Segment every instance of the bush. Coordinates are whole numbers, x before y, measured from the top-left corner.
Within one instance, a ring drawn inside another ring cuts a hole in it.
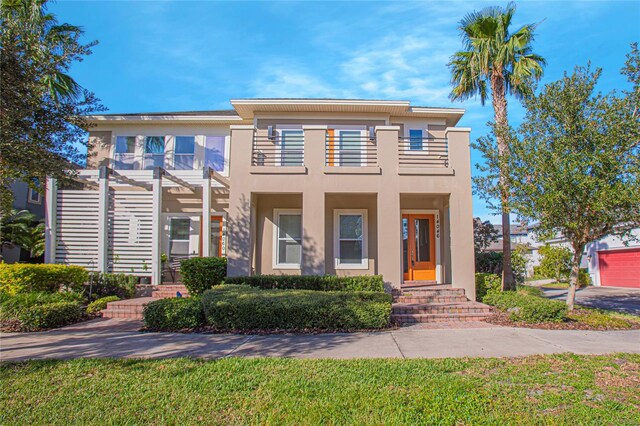
[[[87,285],[86,294],[90,294],[90,299],[98,299],[109,296],[116,296],[120,299],[126,299],[134,297],[138,278],[134,276],[123,274],[111,274],[98,272],[94,272],[90,276],[89,284]]]
[[[592,285],[591,277],[587,270],[585,269],[581,269],[579,270],[578,279],[578,286],[580,287],[584,287]]]
[[[227,277],[224,284],[243,284],[264,289],[290,289],[324,291],[367,291],[384,292],[384,282],[381,275],[368,275],[345,277],[340,277],[333,275],[306,275],[302,276],[290,275],[258,275],[254,276],[234,277]]]
[[[17,319],[22,312],[31,307],[36,306],[53,303],[64,302],[76,302],[80,303],[83,297],[79,294],[71,292],[59,292],[55,293],[35,292],[33,293],[21,293],[13,296],[3,295],[0,301],[0,319]]]
[[[120,300],[119,296],[107,296],[98,299],[92,302],[87,306],[86,311],[89,314],[95,314],[105,309],[106,309],[108,303]]]
[[[199,298],[194,297],[188,298],[170,298],[157,300],[152,302],[145,306],[143,313],[144,321],[146,327],[152,330],[159,331],[170,331],[195,328],[204,325],[205,319],[202,304]]]
[[[486,273],[475,273],[476,296],[476,300],[481,301],[487,293],[493,292],[497,292],[501,291],[501,278],[499,275]]]
[[[82,308],[78,302],[57,302],[33,306],[23,311],[18,318],[24,331],[35,331],[59,327],[75,323],[82,319],[83,315]]]
[[[568,280],[571,269],[571,265],[573,254],[570,248],[559,246],[552,246],[548,244],[539,248],[539,253],[541,257],[540,265],[535,270],[538,275],[542,277],[555,279],[557,281],[564,281]]]
[[[501,275],[502,271],[502,252],[477,252],[475,255],[475,273],[484,273]]]
[[[523,321],[529,323],[552,322],[560,322],[566,319],[568,311],[567,305],[563,302],[545,299],[540,297],[530,295],[521,291],[514,292],[509,290],[508,292],[499,292],[489,293],[484,297],[483,302],[496,307],[501,310],[509,312],[509,319],[516,321]]]
[[[40,292],[44,292],[53,293],[59,291],[61,287],[77,291],[81,291],[84,283],[88,280],[88,274],[86,270],[80,266],[70,265],[44,264],[8,264],[0,263],[0,292],[4,292],[10,295],[14,295],[19,293]]]
[[[385,327],[389,324],[391,311],[391,295],[380,292],[315,291],[305,290],[263,290],[244,285],[224,285],[205,292],[202,299],[207,324],[219,330],[338,330],[377,329]]]
[[[221,284],[226,276],[227,266],[227,262],[226,258],[220,257],[196,257],[181,261],[180,272],[183,283],[188,290],[190,295],[198,295],[209,289],[215,285]]]

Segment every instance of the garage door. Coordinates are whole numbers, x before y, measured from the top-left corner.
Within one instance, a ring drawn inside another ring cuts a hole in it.
[[[631,287],[636,288],[640,288],[640,249],[630,249],[626,250],[604,251],[598,252],[599,264],[600,280],[601,286]]]

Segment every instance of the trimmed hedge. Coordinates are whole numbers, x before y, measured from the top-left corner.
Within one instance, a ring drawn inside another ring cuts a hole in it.
[[[386,327],[389,323],[391,311],[391,295],[379,292],[318,291],[302,290],[263,290],[244,285],[225,285],[204,292],[202,302],[207,324],[219,330],[337,330],[378,329]]]
[[[136,287],[139,279],[135,276],[123,274],[113,274],[97,272],[91,274],[89,278],[90,282],[86,287],[85,292],[88,296],[91,292],[91,299],[98,299],[110,296],[116,296],[120,299],[125,299],[134,298]]]
[[[146,305],[143,311],[143,315],[145,326],[149,329],[156,331],[171,331],[195,328],[204,325],[205,321],[203,308],[200,300],[196,297],[191,297],[187,298],[171,298],[156,300]]]
[[[333,275],[306,275],[302,276],[290,275],[257,275],[254,276],[228,277],[224,279],[225,284],[243,284],[264,289],[291,289],[321,291],[365,291],[384,292],[384,282],[381,275],[368,275],[344,277],[340,277]]]
[[[476,301],[482,301],[485,295],[492,292],[497,292],[501,291],[501,278],[498,274],[484,273],[475,273],[476,297]]]
[[[107,296],[98,299],[92,302],[87,306],[86,311],[89,314],[95,314],[105,309],[106,309],[108,303],[120,300],[119,296]]]
[[[60,327],[78,322],[83,318],[83,310],[79,303],[75,302],[57,302],[42,305],[38,305],[28,308],[21,313],[18,318],[21,323],[22,330],[27,331],[36,331]]]
[[[223,257],[197,257],[188,259],[181,260],[180,272],[181,278],[183,283],[188,290],[190,295],[198,295],[211,288],[215,285],[221,284],[226,276],[227,268],[227,259]]]
[[[564,302],[551,300],[521,292],[508,291],[506,292],[497,292],[489,293],[484,297],[483,302],[496,307],[501,310],[509,312],[509,319],[516,321],[523,321],[529,323],[552,322],[562,322],[567,318],[568,308]]]
[[[59,291],[62,286],[72,290],[80,291],[88,278],[88,273],[83,267],[72,265],[38,264],[8,264],[0,263],[0,292],[4,292],[10,295],[14,295],[19,293],[40,292],[44,292],[53,293]]]

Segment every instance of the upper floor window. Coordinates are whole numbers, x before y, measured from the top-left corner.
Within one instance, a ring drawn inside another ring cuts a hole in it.
[[[358,167],[362,165],[363,155],[363,140],[361,131],[357,130],[339,130],[339,139],[338,158],[340,166],[353,166]]]
[[[226,136],[206,136],[205,145],[205,167],[209,167],[215,171],[220,172],[225,172],[225,146]]]
[[[179,170],[193,170],[195,147],[195,136],[176,136],[175,140],[174,161],[174,169]]]
[[[280,130],[280,136],[279,147],[280,165],[285,166],[302,166],[304,159],[304,134],[302,130]]]
[[[144,169],[153,169],[156,167],[164,167],[165,147],[165,136],[146,136],[144,146]]]
[[[29,188],[28,193],[28,202],[34,204],[41,204],[41,195],[38,191],[33,189],[34,188]]]
[[[423,129],[409,129],[409,150],[423,150]]]
[[[135,154],[136,136],[118,136],[116,139],[114,162],[114,169],[119,170],[133,170],[135,166]]]

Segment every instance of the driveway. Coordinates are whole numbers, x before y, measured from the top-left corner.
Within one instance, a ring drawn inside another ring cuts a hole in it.
[[[37,359],[103,358],[168,358],[185,356],[212,359],[234,356],[256,357],[331,358],[337,359],[360,358],[433,358],[456,357],[508,357],[571,352],[578,354],[604,354],[621,352],[640,353],[640,330],[618,331],[547,330],[490,326],[486,323],[468,324],[459,329],[454,325],[444,328],[407,327],[392,331],[369,333],[343,333],[308,335],[295,334],[267,335],[144,333],[136,331],[142,324],[136,321],[99,319],[52,331],[35,333],[0,333],[0,361],[14,361]]]
[[[576,293],[576,303],[584,306],[602,309],[612,310],[636,315],[640,315],[640,289],[590,286],[580,289]],[[568,289],[543,289],[544,295],[549,298],[566,301]]]

